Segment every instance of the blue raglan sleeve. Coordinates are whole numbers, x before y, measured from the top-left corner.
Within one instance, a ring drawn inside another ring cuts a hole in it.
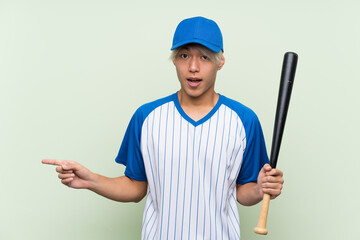
[[[246,147],[244,155],[241,169],[237,179],[237,184],[244,184],[250,182],[257,182],[257,178],[260,171],[264,164],[269,163],[269,162],[262,129],[259,120],[255,114],[245,125],[246,139]]]
[[[142,154],[140,145],[141,143],[141,130],[143,122],[142,112],[138,109],[132,117],[128,126],[117,156],[115,160],[117,163],[122,164],[126,166],[125,173],[126,176],[132,179],[140,181],[147,181],[146,174]]]

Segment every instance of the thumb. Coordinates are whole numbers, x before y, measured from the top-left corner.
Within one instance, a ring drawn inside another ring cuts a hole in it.
[[[265,164],[262,169],[262,171],[267,172],[272,170],[272,166],[271,168],[270,164]]]
[[[62,165],[63,170],[72,170],[77,171],[81,169],[81,168],[80,164],[79,164],[75,162],[67,162]]]

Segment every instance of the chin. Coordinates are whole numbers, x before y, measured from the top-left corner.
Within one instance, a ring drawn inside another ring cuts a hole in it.
[[[209,89],[205,89],[200,87],[195,89],[189,88],[186,86],[187,87],[182,87],[181,91],[181,95],[182,94],[189,97],[194,98],[199,98],[203,96],[207,95],[211,92],[211,88]]]
[[[203,95],[203,92],[196,90],[186,89],[188,90],[183,90],[182,92],[183,94],[193,98],[201,97],[199,96]]]

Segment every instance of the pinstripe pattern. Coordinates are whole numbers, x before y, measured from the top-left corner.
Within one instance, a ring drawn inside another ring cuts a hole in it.
[[[141,148],[148,184],[148,193],[143,220],[142,239],[239,239],[240,235],[236,196],[236,180],[240,170],[246,143],[246,137],[242,121],[234,111],[225,105],[221,105],[208,119],[200,124],[194,124],[184,117],[182,110],[175,105],[173,101],[169,101],[155,108],[144,120],[141,131]]]

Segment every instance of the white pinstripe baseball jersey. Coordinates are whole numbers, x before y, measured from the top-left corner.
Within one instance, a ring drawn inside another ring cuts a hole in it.
[[[250,182],[256,182],[258,174],[261,168],[268,160],[261,126],[255,113],[243,105],[220,94],[219,99],[215,107],[201,120],[195,121],[188,117],[179,104],[177,93],[167,97],[144,105],[137,110],[130,122],[118,155],[115,162],[126,165],[125,175],[135,180],[148,181],[148,190],[143,219],[142,239],[240,239],[240,233],[236,194],[236,183],[243,184]]]

